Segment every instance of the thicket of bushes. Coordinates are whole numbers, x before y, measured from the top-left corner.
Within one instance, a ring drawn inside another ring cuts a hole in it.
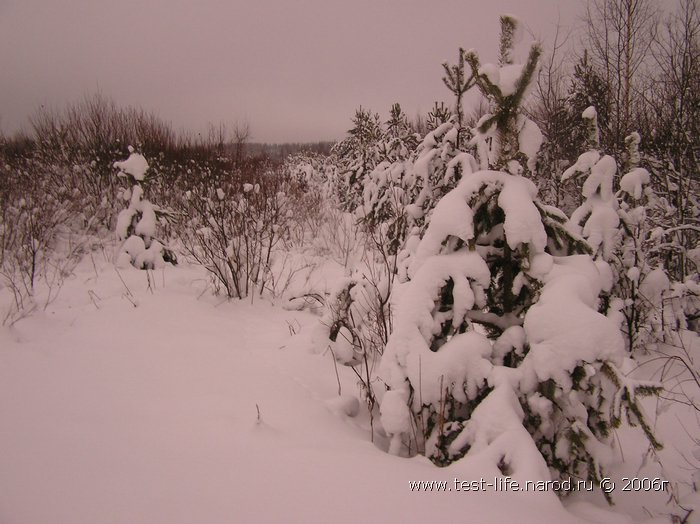
[[[202,265],[210,272],[214,288],[230,297],[241,297],[270,288],[272,262],[278,248],[304,236],[305,222],[318,205],[308,205],[311,196],[302,190],[303,181],[284,168],[282,161],[247,153],[248,125],[211,126],[205,137],[176,134],[167,122],[141,109],[120,107],[99,94],[87,97],[57,113],[41,109],[31,119],[31,134],[17,134],[11,137],[0,136],[0,272],[3,286],[11,290],[14,300],[3,309],[3,322],[11,322],[50,302],[81,255],[113,238],[117,219],[124,206],[123,196],[131,197],[134,188],[114,165],[126,159],[132,147],[148,162],[148,176],[137,184],[158,210],[158,239],[166,248]],[[45,284],[38,295],[37,284]],[[292,150],[303,146],[289,145]]]

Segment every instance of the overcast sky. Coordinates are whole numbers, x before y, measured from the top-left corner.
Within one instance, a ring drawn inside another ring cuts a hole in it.
[[[246,0],[0,0],[0,129],[7,134],[27,125],[27,117],[42,104],[56,109],[98,90],[121,105],[136,105],[155,112],[178,129],[202,131],[209,122],[249,120],[253,141],[273,142],[331,140],[340,138],[348,127],[355,108],[361,105],[380,113],[385,120],[391,103],[399,101],[410,116],[429,110],[434,100],[451,100],[441,81],[441,62],[456,60],[458,46],[478,49],[483,61],[495,61],[499,29],[498,14],[515,13],[533,33],[547,43],[559,18],[562,25],[570,26],[581,12],[581,3],[574,0]],[[520,54],[525,56],[530,39],[527,35]]]

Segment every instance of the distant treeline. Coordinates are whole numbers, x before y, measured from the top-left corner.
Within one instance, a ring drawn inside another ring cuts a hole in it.
[[[250,143],[246,145],[249,154],[255,156],[266,156],[274,160],[282,160],[291,154],[303,152],[311,152],[325,155],[329,154],[335,142],[329,141],[321,141],[306,143],[298,142],[277,144],[263,143]]]
[[[85,95],[81,100],[67,105],[61,110],[41,108],[29,118],[29,129],[5,136],[0,129],[0,152],[4,157],[17,158],[38,151],[58,153],[65,159],[88,156],[94,159],[109,160],[123,157],[129,144],[149,157],[160,156],[179,160],[192,159],[199,160],[228,158],[234,164],[240,164],[244,157],[265,158],[272,161],[282,161],[290,154],[301,152],[329,153],[334,142],[293,143],[275,144],[249,142],[251,131],[248,122],[210,124],[204,133],[196,133],[175,130],[170,122],[153,113],[137,107],[117,105],[114,101],[100,93]]]

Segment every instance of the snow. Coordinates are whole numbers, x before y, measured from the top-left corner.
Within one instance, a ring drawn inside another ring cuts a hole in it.
[[[380,411],[383,428],[391,439],[389,451],[391,455],[398,455],[401,444],[401,434],[410,432],[411,428],[411,415],[408,406],[408,399],[405,390],[390,390],[384,394]]]
[[[355,417],[360,413],[360,403],[357,396],[349,395],[346,394],[326,400],[324,404],[333,412],[340,416]]]
[[[133,152],[133,148],[130,147],[130,155],[125,161],[118,161],[113,164],[115,168],[119,169],[123,173],[130,175],[137,181],[143,181],[149,166],[144,156],[140,154]]]
[[[631,196],[636,200],[641,199],[644,186],[650,183],[651,178],[649,172],[643,168],[636,168],[622,176],[620,183],[620,188]]]
[[[130,195],[130,207],[137,209],[139,209],[139,206],[143,198],[144,192],[142,187],[138,184],[127,190]],[[127,194],[127,192],[124,193]]]
[[[505,97],[513,95],[516,91],[518,87],[518,83],[522,74],[524,66],[523,64],[514,64],[510,65],[507,65],[500,68],[498,85],[501,91],[501,94]]]
[[[431,219],[430,226],[426,232],[418,248],[416,256],[421,259],[438,253],[445,238],[452,235],[467,242],[474,237],[472,210],[465,204],[464,195],[458,191],[451,191],[440,200],[434,209]]]
[[[600,153],[594,150],[590,150],[579,156],[576,163],[564,171],[560,179],[564,181],[580,173],[586,173],[597,163],[600,158]]]
[[[143,238],[133,235],[131,235],[124,241],[121,247],[120,251],[129,255],[133,261],[146,250],[146,247]]]
[[[475,304],[476,297],[467,280],[472,280],[483,286],[487,286],[490,279],[490,273],[486,264],[482,258],[474,252],[467,252],[429,257],[418,266],[411,282],[404,293],[403,301],[397,306],[395,331],[401,331],[401,326],[405,326],[409,332],[416,325],[426,340],[433,333],[433,321],[431,313],[434,306],[433,299],[447,280],[452,277],[455,287],[455,310],[464,313]],[[396,348],[403,355],[402,343],[397,343]],[[459,318],[454,318],[455,326],[462,322]],[[390,343],[386,351],[390,353],[389,349]]]
[[[609,259],[620,236],[619,223],[618,204],[613,193],[613,181],[617,168],[614,158],[608,155],[598,159],[598,151],[590,151],[580,156],[576,164],[567,170],[562,177],[562,180],[575,174],[588,174],[581,190],[586,201],[572,213],[571,220],[567,226],[571,232],[577,235],[583,235],[595,252],[600,252],[605,260]]]
[[[532,277],[542,280],[551,270],[554,264],[554,257],[553,257],[547,253],[535,253],[530,260],[530,266],[527,272]]]
[[[428,178],[430,170],[429,169],[430,164],[438,153],[438,149],[430,149],[427,153],[421,154],[414,164],[414,172],[420,176],[424,179]],[[436,134],[437,130],[432,134],[432,136]]]
[[[667,275],[662,268],[655,268],[646,275],[643,281],[640,285],[640,292],[651,304],[660,305],[663,303],[663,296],[670,288],[670,282]]]
[[[638,267],[633,267],[629,268],[626,274],[627,278],[631,281],[636,285],[638,284],[640,276],[640,271]]]
[[[506,214],[504,227],[507,243],[513,250],[520,244],[528,244],[536,252],[543,252],[547,242],[547,236],[538,210],[532,202],[537,193],[537,188],[530,180],[520,177],[509,177],[504,180],[504,185],[497,202]]]
[[[474,238],[472,212],[466,203],[485,186],[492,187],[502,186],[502,190],[498,198],[498,204],[504,211],[506,216],[504,227],[508,244],[513,250],[521,243],[529,244],[534,252],[543,252],[547,241],[546,232],[542,223],[539,212],[533,201],[537,193],[537,188],[531,181],[525,178],[495,171],[479,171],[463,178],[457,187],[442,198],[434,209],[430,225],[417,249],[417,259],[422,260],[431,255],[437,254],[444,240],[453,235],[465,241]]]
[[[490,63],[486,63],[479,68],[478,73],[480,76],[484,76],[494,85],[498,86],[500,83],[500,68],[495,64]]]
[[[154,236],[156,232],[156,216],[154,207],[148,200],[143,200],[140,204],[141,217],[135,229],[135,233],[145,238],[149,238]]]
[[[493,346],[494,354],[495,358],[500,360],[499,364],[502,364],[503,356],[512,349],[516,349],[518,354],[522,354],[526,339],[526,334],[522,327],[517,325],[507,328],[495,342]]]
[[[586,120],[591,120],[597,117],[597,112],[594,106],[589,106],[584,110],[582,114],[582,118]]]
[[[509,387],[497,385],[494,390],[476,409],[468,422],[460,440],[469,442],[473,453],[482,453],[490,456],[497,464],[501,459],[512,467],[512,474],[515,478],[534,481],[549,479],[549,473],[542,457],[536,449],[532,440],[522,425],[523,412],[517,398]],[[465,442],[456,442],[458,446]]]
[[[569,374],[579,361],[590,362],[601,360],[621,361],[624,353],[624,343],[617,324],[597,311],[597,302],[601,289],[599,272],[595,264],[585,254],[567,257],[555,257],[553,267],[546,277],[539,301],[530,308],[525,316],[524,329],[532,347],[523,364],[523,369],[530,368],[540,382],[554,378],[558,384],[566,384],[570,382]]]
[[[455,172],[458,166],[462,177],[463,177],[479,170],[478,164],[475,158],[471,154],[463,152],[459,152],[453,159],[449,161],[446,168],[444,184],[448,184],[453,179],[457,179]]]
[[[618,233],[619,217],[613,208],[603,205],[593,206],[590,217],[587,221],[583,229],[583,235],[594,250],[597,250],[602,245],[605,257],[607,259],[612,251],[612,247],[616,240]]]
[[[330,357],[306,352],[308,329],[317,319],[306,313],[284,311],[263,301],[223,303],[202,291],[203,273],[195,268],[169,266],[152,274],[153,293],[148,288],[145,272],[130,268],[120,273],[123,283],[107,261],[87,257],[51,308],[0,330],[0,496],[2,521],[12,524],[176,523],[207,522],[365,522],[428,521],[437,515],[457,521],[467,514],[481,522],[588,522],[566,511],[553,493],[505,493],[490,489],[466,494],[454,492],[454,478],[467,481],[503,476],[483,455],[438,470],[424,458],[404,459],[388,455],[369,441],[366,410],[354,414],[357,403],[354,373],[340,368],[341,396]],[[452,493],[411,493],[408,481],[441,480],[452,486]],[[138,308],[125,298],[127,290],[137,298]],[[290,336],[288,322],[298,326],[299,335]],[[501,439],[500,449],[508,450],[508,440]],[[604,510],[598,523],[611,516]]]
[[[543,134],[535,122],[525,117],[521,117],[522,122],[520,125],[520,129],[518,139],[520,153],[521,152],[528,156],[528,167],[531,172],[535,171],[537,159],[537,155],[544,140]]]
[[[516,92],[520,78],[522,74],[524,66],[523,64],[511,64],[500,67],[496,64],[486,63],[479,68],[478,73],[481,76],[485,76],[491,83],[499,88],[502,96],[507,97],[512,95]]]
[[[128,234],[128,229],[131,224],[133,217],[136,213],[136,209],[130,207],[125,209],[124,209],[118,214],[116,226],[116,232],[118,240],[125,240]]]
[[[165,266],[162,253],[163,253],[163,245],[157,241],[153,241],[149,247],[138,254],[133,261],[136,268],[141,269],[160,269]],[[141,238],[133,236],[130,238]]]

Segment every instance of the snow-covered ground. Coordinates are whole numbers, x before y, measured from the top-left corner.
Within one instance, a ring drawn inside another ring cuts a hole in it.
[[[351,417],[357,387],[350,369],[340,367],[340,392],[331,355],[314,355],[306,349],[317,318],[305,312],[290,312],[263,300],[227,302],[208,293],[204,272],[194,267],[170,267],[150,273],[129,268],[118,271],[99,255],[85,258],[50,308],[0,330],[0,521],[4,524],[41,524],[285,522],[426,522],[438,520],[481,522],[632,522],[631,518],[604,508],[603,497],[562,505],[553,492],[458,491],[454,480],[492,482],[501,473],[477,456],[439,470],[423,457],[407,459],[390,456],[371,442],[366,409]],[[417,492],[410,489],[411,481],[447,481],[448,492]]]

